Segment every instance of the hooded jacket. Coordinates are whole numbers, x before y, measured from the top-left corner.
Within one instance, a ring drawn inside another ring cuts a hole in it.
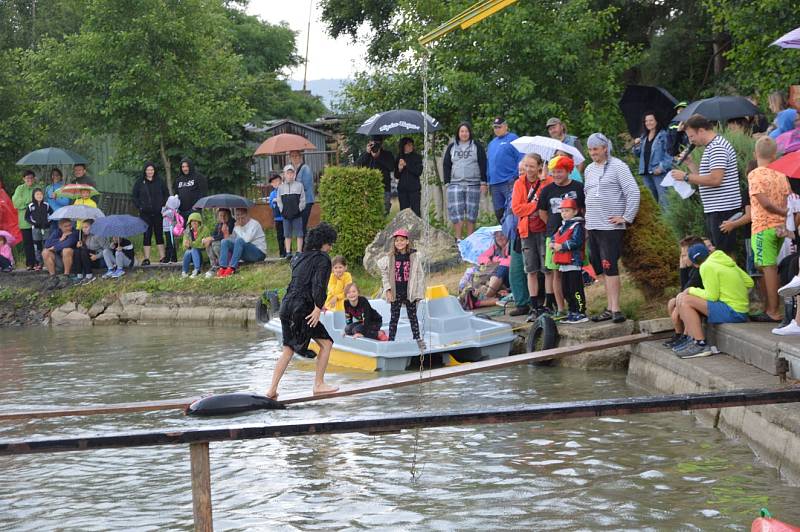
[[[12,198],[12,202],[18,213],[18,223],[21,230],[31,229],[31,225],[25,218],[26,209],[33,200],[33,191],[40,186],[35,183],[29,187],[24,182],[15,189]]]
[[[205,230],[202,222],[202,218],[199,213],[192,213],[186,221],[186,228],[183,235],[185,249],[203,249],[202,239],[206,236],[208,236]],[[192,231],[190,222],[194,220],[199,221],[199,226],[196,233]],[[186,248],[187,241],[190,247]]]
[[[521,238],[526,238],[532,233],[544,233],[546,230],[546,225],[539,215],[539,200],[545,187],[552,183],[552,178],[549,174],[543,179],[539,179],[534,183],[529,182],[525,173],[515,181],[512,194],[511,210],[518,219],[517,229]]]
[[[563,220],[562,224],[556,232],[553,237],[554,242],[562,245],[563,249],[553,253],[553,262],[558,265],[568,265],[582,267],[584,260],[584,254],[586,239],[586,234],[583,225],[583,218],[578,215],[569,220]]]
[[[156,172],[152,180],[148,180],[145,176],[145,171],[148,166],[153,166],[151,162],[147,162],[143,169],[141,178],[137,179],[133,187],[132,194],[132,201],[141,214],[148,214],[152,215],[159,214],[169,195],[166,185]]]
[[[469,133],[469,139],[464,143],[460,142],[458,134],[445,150],[443,158],[443,178],[445,185],[452,182],[473,185],[478,185],[487,181],[487,159],[486,152],[482,144],[473,138],[473,133],[471,127],[468,123],[463,122],[456,128],[457,133],[462,127],[466,127]]]
[[[49,229],[50,225],[49,216],[53,213],[53,209],[51,207],[46,201],[38,202],[34,199],[27,207],[25,213],[25,219],[33,228],[40,229]]]
[[[291,220],[299,217],[305,208],[306,202],[305,189],[303,185],[296,181],[287,181],[278,186],[277,199],[277,204],[282,216],[284,220]]]
[[[377,158],[373,157],[369,151],[365,152],[355,161],[355,166],[379,170],[381,172],[383,179],[384,191],[387,192],[391,191],[391,176],[395,166],[395,160],[393,154],[385,148],[383,146]]]
[[[775,119],[776,128],[768,134],[769,136],[774,139],[784,133],[794,129],[794,123],[797,116],[797,110],[789,108],[791,109],[786,109],[778,113]]]
[[[708,301],[721,301],[725,303],[735,311],[741,313],[747,313],[749,309],[748,289],[754,285],[752,278],[739,268],[733,260],[720,249],[710,254],[708,258],[701,264],[699,269],[704,288],[697,288],[693,287],[689,289],[689,294],[702,298]]]
[[[295,255],[291,262],[292,276],[288,286],[286,294],[281,305],[281,317],[287,312],[292,313],[298,310],[311,311],[314,307],[323,308],[327,297],[327,285],[332,269],[330,258],[327,254],[319,250],[311,250]]]
[[[190,159],[184,158],[180,163],[178,176],[175,182],[176,191],[180,201],[179,211],[187,212],[192,210],[194,205],[199,199],[208,195],[208,185],[206,177],[198,173]],[[188,174],[184,174],[180,169],[184,162],[188,164],[189,168]]]
[[[424,276],[420,254],[417,250],[411,249],[409,251],[410,275],[407,290],[407,299],[412,302],[423,299],[425,295]],[[393,296],[397,297],[397,291],[395,285],[395,261],[394,246],[391,252],[377,260],[377,265],[381,272],[382,288],[384,298],[387,291],[391,289]]]
[[[395,175],[398,179],[398,183],[397,187],[399,191],[417,192],[421,190],[420,176],[422,175],[423,169],[422,159],[420,155],[414,151],[410,153],[403,153],[398,155],[395,164]],[[404,160],[406,164],[402,171],[398,167],[400,160]]]

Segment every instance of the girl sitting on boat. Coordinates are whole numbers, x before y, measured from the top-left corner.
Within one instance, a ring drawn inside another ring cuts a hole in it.
[[[378,261],[378,266],[381,272],[383,293],[385,300],[391,304],[391,313],[389,329],[389,342],[395,340],[401,307],[405,305],[413,337],[421,349],[425,350],[425,345],[420,335],[419,326],[416,313],[417,304],[424,296],[424,275],[419,252],[412,248],[408,230],[398,229],[392,234],[393,244],[389,253]]]
[[[380,313],[373,309],[367,299],[360,295],[359,289],[355,283],[350,283],[344,287],[345,300],[343,305],[346,319],[345,334],[353,336],[357,338],[363,337],[383,341],[387,339],[386,335],[381,329],[383,319]]]

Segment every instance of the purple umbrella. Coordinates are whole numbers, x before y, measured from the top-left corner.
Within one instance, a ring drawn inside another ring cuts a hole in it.
[[[96,220],[90,229],[90,233],[104,238],[119,237],[128,237],[143,233],[147,230],[148,224],[140,218],[129,215],[111,215]]]
[[[0,237],[4,237],[6,241],[6,243],[10,246],[14,246],[17,242],[16,238],[7,231],[3,230],[0,230]]]
[[[800,27],[787,33],[772,43],[770,45],[775,45],[784,48],[800,48]]]

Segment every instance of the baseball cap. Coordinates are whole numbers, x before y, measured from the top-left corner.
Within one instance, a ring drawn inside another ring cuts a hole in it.
[[[564,198],[561,200],[560,207],[561,209],[568,208],[577,210],[578,208],[577,202],[575,199],[571,198]]]
[[[552,117],[548,119],[546,123],[546,127],[548,128],[555,125],[562,124],[562,122],[559,118],[555,117]]]
[[[707,258],[709,254],[708,248],[704,244],[698,243],[691,246],[688,251],[688,256],[692,263],[697,264],[701,262]]]
[[[295,170],[293,166],[294,165],[288,164],[283,168],[283,172],[291,171],[294,172]]]
[[[689,104],[685,101],[679,101],[674,107],[674,109],[685,107],[689,106],[687,105]]]
[[[493,126],[499,126],[505,124],[506,122],[505,118],[501,116],[498,116],[494,118],[493,122]]]
[[[400,228],[394,231],[392,235],[392,238],[400,236],[401,237],[409,238],[409,232],[405,229]]]

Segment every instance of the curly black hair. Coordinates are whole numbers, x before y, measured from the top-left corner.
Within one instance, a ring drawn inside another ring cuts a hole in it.
[[[333,245],[336,241],[337,237],[336,229],[331,225],[326,222],[323,222],[318,225],[310,229],[307,234],[304,243],[304,251],[319,250],[325,244],[329,244]]]

